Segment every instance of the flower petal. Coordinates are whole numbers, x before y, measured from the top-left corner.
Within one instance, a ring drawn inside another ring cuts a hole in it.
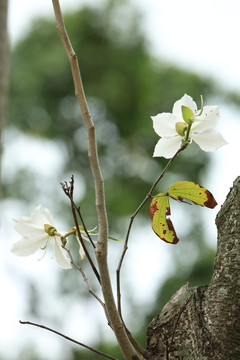
[[[197,134],[191,133],[191,135],[192,139],[199,145],[201,149],[207,152],[216,150],[222,146],[227,144],[226,140],[223,137],[220,133],[214,129],[209,129],[205,131],[200,133],[195,133]]]
[[[176,135],[177,136],[168,137],[164,137],[159,140],[155,147],[153,157],[161,157],[169,158],[173,157],[173,156],[181,146],[181,137]]]
[[[215,128],[219,119],[220,115],[219,114],[219,108],[216,106],[206,106],[203,108],[203,112],[200,117],[196,117],[196,121],[194,123],[192,127],[192,131],[196,129],[196,131],[200,132],[204,131],[208,129]]]
[[[47,208],[43,209],[42,205],[40,205],[34,209],[30,217],[30,220],[34,223],[40,225],[40,226],[46,224],[53,225],[53,220],[52,216]]]
[[[21,235],[24,237],[30,237],[35,236],[39,237],[42,234],[46,234],[44,230],[44,224],[48,224],[52,225],[53,224],[53,220],[51,215],[48,209],[43,209],[41,205],[40,205],[34,209],[30,217],[26,217],[26,216],[20,218],[19,220],[13,219],[13,226],[16,231]]]
[[[64,269],[68,269],[72,268],[70,260],[67,255],[67,253],[62,247],[61,241],[59,237],[54,237],[54,252],[56,260],[59,266],[63,268]]]
[[[172,114],[179,120],[177,121],[184,121],[184,120],[182,116],[182,106],[184,106],[190,108],[193,112],[193,113],[197,115],[197,105],[189,95],[185,94],[182,98],[174,103]]]
[[[21,235],[24,237],[31,237],[36,236],[38,237],[45,234],[46,236],[46,232],[44,230],[43,225],[40,227],[34,223],[32,223],[29,219],[29,218],[24,217],[26,218],[22,218],[19,220],[13,219],[13,226],[16,231]]]
[[[151,117],[153,121],[153,127],[155,131],[158,135],[162,137],[167,136],[171,136],[176,135],[175,124],[177,121],[176,117],[170,113],[161,113],[159,114]]]
[[[80,242],[79,245],[79,252],[80,260],[83,260],[85,257],[85,252],[82,245],[81,244]]]
[[[83,260],[85,256],[85,253],[82,245],[78,236],[76,236],[77,240],[79,244],[79,252],[80,260]],[[81,233],[83,239],[84,239],[82,234],[82,230]],[[88,239],[87,239],[88,241],[90,240]]]
[[[24,237],[12,245],[11,252],[16,255],[19,256],[27,256],[31,255],[37,251],[39,249],[44,246],[48,236],[46,233],[44,236],[36,237],[28,238],[30,237]]]

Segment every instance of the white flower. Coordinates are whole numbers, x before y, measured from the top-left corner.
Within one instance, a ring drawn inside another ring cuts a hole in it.
[[[15,229],[22,237],[18,242],[14,243],[11,250],[15,255],[20,256],[26,256],[30,255],[34,253],[39,249],[46,250],[52,240],[54,252],[55,258],[59,266],[65,269],[71,268],[71,264],[66,252],[62,247],[61,240],[59,236],[53,235],[54,230],[56,230],[53,225],[53,219],[48,209],[44,208],[40,205],[34,209],[30,217],[23,217],[18,220],[13,219],[13,225]]]
[[[161,138],[156,145],[153,156],[155,157],[160,156],[167,158],[171,158],[181,146],[186,134],[187,128],[190,127],[189,138],[191,142],[191,138],[199,145],[201,149],[207,152],[216,150],[227,143],[220,133],[215,128],[219,118],[218,106],[204,106],[201,112],[197,110],[197,105],[189,95],[185,94],[182,98],[174,103],[173,109],[172,113],[162,113],[152,117],[154,130]]]

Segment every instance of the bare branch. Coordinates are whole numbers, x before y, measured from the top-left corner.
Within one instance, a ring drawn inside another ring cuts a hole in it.
[[[86,284],[88,288],[89,293],[94,296],[99,303],[105,308],[105,305],[99,297],[95,294],[90,286],[88,279],[83,270],[80,266],[76,264],[69,249],[66,248],[65,245],[61,245],[68,254],[69,255],[71,264],[78,269],[82,276],[84,281]]]
[[[101,284],[100,276],[98,271],[95,266],[91,257],[86,247],[81,235],[75,209],[76,205],[74,204],[73,197],[73,191],[74,187],[73,178],[72,176],[72,182],[70,183],[70,187],[68,186],[66,182],[61,184],[64,192],[69,198],[71,202],[71,204],[72,212],[76,228],[76,230],[77,234],[85,253],[88,260],[96,277],[100,284]]]
[[[86,99],[82,82],[77,58],[67,34],[64,23],[59,2],[58,0],[52,0],[56,19],[56,27],[65,49],[70,63],[75,89],[75,94],[79,103],[87,132],[88,138],[88,151],[89,159],[93,175],[95,185],[96,197],[96,207],[98,215],[99,229],[99,240],[101,243],[104,250],[107,246],[107,242],[108,226],[105,202],[105,198],[103,180],[98,159],[97,145],[96,142],[95,129]]]
[[[57,331],[46,326],[28,321],[21,321],[20,319],[19,323],[25,325],[30,325],[42,328],[58,335],[64,338],[69,341],[70,341],[87,349],[108,359],[115,360],[119,360],[117,359],[89,346],[73,339]]]
[[[69,188],[66,182],[65,183],[61,183],[62,188],[65,193],[69,198],[71,201],[71,203],[74,207],[77,212],[84,230],[90,242],[94,249],[96,248],[96,247],[88,231],[84,221],[80,210],[80,206],[77,206],[74,201],[73,199],[74,183],[74,175],[71,176],[70,185],[70,191]]]

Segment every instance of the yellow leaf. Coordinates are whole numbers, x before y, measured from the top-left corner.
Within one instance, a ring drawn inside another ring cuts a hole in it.
[[[167,215],[170,215],[170,212],[169,199],[167,195],[163,193],[160,193],[153,198],[150,204],[149,211],[150,216],[152,221],[152,227],[157,236],[161,238],[163,240],[169,243],[176,244],[179,240],[177,236],[171,220],[166,218]]]
[[[176,200],[183,201],[183,198],[187,199],[198,205],[205,206],[209,208],[214,208],[217,204],[217,203],[212,194],[208,190],[196,183],[187,181],[179,181],[170,186],[167,192],[167,195]]]

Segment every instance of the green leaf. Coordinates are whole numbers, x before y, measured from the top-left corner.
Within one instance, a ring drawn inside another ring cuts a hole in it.
[[[153,230],[156,234],[159,237],[163,240],[167,242],[172,244],[176,244],[179,240],[177,236],[171,220],[166,218],[167,215],[170,215],[170,212],[169,199],[167,195],[163,193],[160,193],[153,198],[150,204],[149,211],[150,216],[152,221],[152,226]]]
[[[200,185],[193,182],[185,181],[179,181],[170,186],[167,192],[168,195],[172,198],[179,201],[183,202],[183,198],[189,200],[198,205],[205,206],[209,208],[214,208],[217,204],[217,203],[211,192],[206,189]]]

